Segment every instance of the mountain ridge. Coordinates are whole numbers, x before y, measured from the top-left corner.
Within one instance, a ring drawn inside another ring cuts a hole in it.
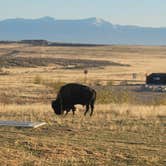
[[[59,20],[52,17],[48,16],[34,19],[29,19],[19,18],[0,20],[0,40],[24,40],[41,39],[51,41],[73,43],[79,43],[102,44],[122,44],[143,45],[166,45],[166,27],[157,28],[153,27],[144,27],[132,25],[123,25],[113,24],[100,18],[92,17],[84,19],[70,20]]]

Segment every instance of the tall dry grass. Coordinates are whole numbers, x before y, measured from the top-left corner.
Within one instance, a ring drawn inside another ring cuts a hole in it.
[[[166,106],[145,106],[126,104],[99,104],[95,105],[94,115],[92,119],[94,121],[106,116],[107,116],[107,120],[112,120],[116,117],[125,119],[124,118],[128,119],[129,118],[144,119],[159,118],[163,116],[164,118],[166,115]],[[1,104],[0,107],[0,120],[9,120],[30,121],[41,121],[43,120],[49,122],[54,121],[61,118],[66,118],[63,116],[56,116],[53,111],[50,104],[33,104],[23,105],[11,104],[5,105],[7,104]],[[82,108],[84,107],[78,105],[77,108],[76,114],[76,118],[82,120],[83,117],[84,119],[83,113],[85,108]],[[69,113],[69,117],[73,117],[74,118],[71,113]],[[88,114],[87,117],[89,116]]]

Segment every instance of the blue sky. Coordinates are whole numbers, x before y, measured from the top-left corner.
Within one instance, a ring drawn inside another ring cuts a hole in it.
[[[46,16],[50,16],[56,19],[76,19],[92,17],[97,17],[102,18],[115,24],[119,24],[126,25],[124,24],[137,25],[145,26],[160,27],[166,27],[166,0],[0,0],[0,20],[8,18],[17,18],[15,17],[24,18],[36,18]]]

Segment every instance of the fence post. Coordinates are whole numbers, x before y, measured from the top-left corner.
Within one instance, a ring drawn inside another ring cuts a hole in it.
[[[88,70],[84,70],[84,83],[87,83],[87,78]]]

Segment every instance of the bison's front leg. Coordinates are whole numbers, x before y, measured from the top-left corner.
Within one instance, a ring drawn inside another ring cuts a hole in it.
[[[66,112],[64,115],[64,116],[68,116],[67,115],[69,111],[67,109]]]
[[[74,105],[72,108],[73,115],[75,115],[76,107]]]

